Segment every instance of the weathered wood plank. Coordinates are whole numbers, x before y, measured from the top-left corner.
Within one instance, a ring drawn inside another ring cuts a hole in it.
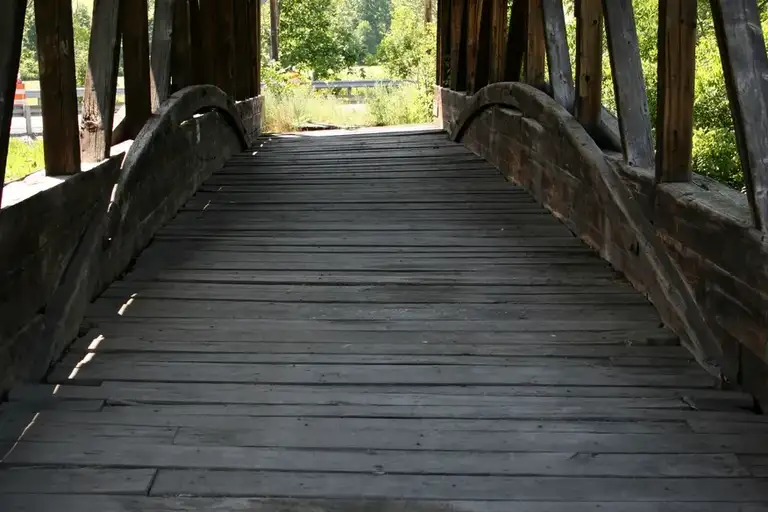
[[[657,143],[656,158],[656,182],[688,182],[692,177],[693,112],[695,85],[695,50],[697,38],[696,26],[697,18],[697,2],[689,0],[662,0],[659,5],[658,62],[657,111],[656,132]]]
[[[480,25],[481,7],[481,3],[485,0],[466,0],[466,12],[465,12],[467,36],[466,37],[466,52],[467,60],[466,64],[467,86],[467,92],[472,95],[476,90],[475,85],[479,54]]]
[[[101,468],[41,468],[5,467],[0,470],[0,494],[35,493],[39,494],[66,493],[82,493],[87,494],[94,493],[146,495],[156,473],[156,469],[123,469]]]
[[[192,36],[191,5],[197,0],[176,0],[174,4],[173,27],[171,50],[171,72],[172,90],[175,91],[194,84],[195,67]]]
[[[112,138],[112,130],[116,99],[118,65],[120,49],[119,21],[120,7],[120,0],[96,0],[93,5],[93,18],[89,48],[88,69],[86,76],[80,137],[81,160],[85,162],[97,162],[109,157]]]
[[[492,4],[494,0],[477,0],[477,25],[475,34],[474,61],[474,68],[470,73],[469,92],[473,93],[480,89],[489,83],[491,72],[492,30],[493,22],[492,18],[494,13]]]
[[[248,0],[248,18],[250,41],[250,59],[251,83],[250,96],[255,97],[261,94],[261,0]]]
[[[504,81],[504,76],[506,56],[507,24],[507,4],[506,0],[491,0],[491,42],[489,51],[490,65],[489,82],[496,82]]]
[[[539,88],[544,88],[546,84],[546,73],[545,69],[546,51],[546,46],[544,25],[542,0],[528,0],[526,29],[527,33],[527,44],[525,56],[525,82]]]
[[[577,40],[576,57],[576,89],[574,115],[590,134],[594,135],[598,133],[602,106],[602,7],[601,0],[576,0],[575,7]]]
[[[235,7],[234,4],[235,0],[217,0],[216,4],[217,14],[216,19],[217,25],[216,29],[217,37],[216,53],[215,57],[216,79],[215,84],[221,89],[229,95],[234,97],[236,86],[236,52],[237,54],[236,39]]]
[[[170,94],[172,52],[174,5],[178,0],[155,0],[150,67],[151,67],[151,99],[152,111],[156,111],[163,102],[167,99]]]
[[[461,91],[466,90],[467,84],[467,40],[468,36],[467,25],[467,0],[452,0],[451,17],[451,59],[450,88],[456,91]]]
[[[768,59],[756,0],[743,0],[733,1],[711,0],[712,11],[735,129],[742,169],[755,224],[758,229],[768,232],[768,145],[762,134],[768,132],[768,97],[766,81],[768,74]]]
[[[566,35],[566,27],[562,0],[540,0],[544,23],[544,33],[548,66],[549,80],[553,97],[557,102],[572,113],[575,95],[569,50]]]
[[[19,66],[27,0],[12,0],[1,3],[0,8],[0,48],[0,206],[2,202],[2,192],[6,169],[6,162],[9,143],[17,76]]]
[[[528,0],[513,0],[512,6],[510,12],[509,27],[507,33],[504,70],[504,81],[520,81],[524,61],[527,50],[527,46]]]
[[[249,17],[249,0],[233,0],[234,29],[234,86],[233,95],[236,100],[244,100],[250,97],[252,88],[251,80],[253,79],[251,42],[252,44],[251,29],[259,31],[259,25],[253,25],[252,21]]]
[[[120,24],[123,41],[123,53],[125,76],[125,92],[126,114],[124,125],[126,138],[134,138],[139,132],[151,114],[151,79],[149,53],[148,10],[147,0],[120,1]]]
[[[47,175],[65,175],[77,173],[80,169],[80,157],[78,119],[78,104],[76,87],[72,8],[70,0],[38,0],[34,2],[40,74],[41,101],[43,108],[43,135],[45,139],[44,147],[46,171]]]
[[[654,165],[654,153],[647,96],[640,58],[637,33],[631,0],[603,0],[603,8],[618,115],[624,158],[631,165],[651,169]]]

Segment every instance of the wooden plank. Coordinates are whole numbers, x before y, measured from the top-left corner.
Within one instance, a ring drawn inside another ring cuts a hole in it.
[[[575,95],[569,50],[566,35],[566,28],[562,0],[540,0],[544,22],[544,32],[548,65],[549,80],[554,100],[572,113]]]
[[[504,71],[504,81],[520,81],[523,64],[527,50],[527,46],[528,0],[513,0],[512,6],[510,12],[509,28],[507,34]]]
[[[595,136],[599,130],[602,105],[602,9],[601,0],[576,0],[575,6],[576,22],[576,76],[576,88],[574,112],[577,119],[591,135]]]
[[[149,51],[148,14],[147,0],[120,1],[120,23],[123,41],[123,53],[125,76],[125,92],[126,114],[124,125],[126,138],[135,138],[151,114],[151,107]]]
[[[477,0],[477,24],[475,36],[474,59],[474,68],[470,74],[469,92],[474,93],[489,83],[491,72],[492,31],[493,23],[492,18],[494,14],[492,2],[495,0]]]
[[[248,0],[248,13],[250,41],[250,60],[251,82],[250,97],[256,97],[261,94],[261,0]]]
[[[504,81],[504,76],[506,57],[507,23],[507,4],[506,0],[492,0],[491,15],[491,41],[489,53],[490,63],[490,82],[499,82]]]
[[[252,68],[251,29],[259,30],[259,25],[253,25],[249,15],[249,0],[233,0],[234,32],[234,86],[233,95],[236,100],[243,100],[248,99],[251,95],[253,72]]]
[[[272,60],[277,61],[279,60],[279,5],[278,0],[270,0],[270,47]]]
[[[216,85],[230,96],[234,96],[236,87],[236,33],[234,0],[217,0],[216,7],[218,11],[216,19],[217,23],[217,51],[215,59],[216,71]]]
[[[624,158],[628,164],[649,169],[654,167],[654,153],[647,96],[639,52],[637,32],[631,0],[603,0],[603,6],[608,44]]]
[[[185,87],[192,85],[196,82],[194,77],[195,73],[194,68],[195,67],[192,37],[191,14],[191,3],[196,3],[196,0],[176,0],[174,4],[173,27],[171,50],[171,72],[172,88],[174,92]]]
[[[476,91],[475,86],[478,56],[479,50],[480,24],[481,2],[485,0],[466,0],[466,10],[465,14],[467,35],[466,36],[466,56],[467,93],[472,94]]]
[[[213,84],[217,84],[217,68],[216,61],[218,49],[218,24],[217,20],[219,13],[219,6],[217,0],[199,0],[200,12],[200,28],[202,39],[202,58],[201,67],[203,78],[201,83]]]
[[[9,143],[17,76],[20,60],[25,14],[27,6],[27,0],[13,0],[4,2],[0,6],[0,46],[0,206],[2,202],[2,192],[6,169],[6,162]]]
[[[760,502],[767,498],[764,479],[717,479],[709,478],[685,479],[663,478],[652,479],[614,478],[585,478],[454,476],[430,476],[359,474],[296,473],[288,475],[278,472],[180,470],[160,470],[150,495],[162,496],[184,494],[193,494],[197,496],[266,496],[379,498],[397,489],[397,498],[438,500],[453,499],[472,499],[483,500],[493,495],[496,499],[543,501],[552,498],[553,489],[557,489],[559,501],[568,502],[569,510],[573,510],[574,502],[586,501],[659,502],[684,501],[702,503],[717,501]]]
[[[93,5],[93,18],[89,49],[88,70],[86,77],[80,137],[81,160],[85,162],[97,162],[109,157],[112,138],[112,128],[115,109],[120,45],[119,26],[120,0],[96,0]]]
[[[467,40],[468,35],[467,28],[467,0],[452,0],[451,17],[451,65],[450,88],[456,91],[462,91],[466,90],[467,84]]]
[[[40,468],[6,467],[0,470],[0,494],[35,493],[41,494],[64,493],[105,493],[146,495],[156,473],[156,469],[74,468]]]
[[[39,0],[34,3],[40,74],[41,101],[43,108],[43,128],[46,174],[54,176],[73,174],[80,171],[80,159],[78,117],[78,105],[76,87],[72,8],[70,0]]]
[[[695,50],[697,38],[696,24],[697,18],[697,3],[689,0],[662,0],[659,5],[658,57],[658,81],[656,135],[657,140],[656,157],[656,182],[686,182],[692,179],[693,112],[695,85]]]
[[[720,0],[711,0],[714,22],[735,129],[741,164],[755,226],[764,232],[768,231],[768,156],[768,145],[762,135],[768,130],[768,102],[766,80],[768,73],[768,59],[766,55],[765,42],[761,27],[759,10],[756,0],[743,0],[724,2]]]
[[[151,103],[153,113],[170,95],[172,46],[173,30],[174,4],[177,0],[155,0],[150,67],[151,67]]]
[[[525,56],[525,82],[539,88],[545,88],[546,82],[545,60],[546,58],[546,47],[543,12],[542,0],[528,0],[527,21],[527,44]]]
[[[438,0],[437,56],[437,85],[444,87],[450,87],[451,55],[452,45],[451,36],[452,8],[453,0]]]

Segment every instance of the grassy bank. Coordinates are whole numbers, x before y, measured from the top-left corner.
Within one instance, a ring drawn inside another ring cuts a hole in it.
[[[5,183],[20,179],[44,167],[43,140],[39,139],[32,141],[27,141],[17,138],[11,138],[9,145],[7,162],[6,166]]]

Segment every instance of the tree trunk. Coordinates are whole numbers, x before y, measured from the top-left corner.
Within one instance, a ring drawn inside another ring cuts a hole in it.
[[[271,34],[271,58],[276,61],[279,60],[279,47],[278,38],[279,16],[278,0],[270,0],[270,12]]]

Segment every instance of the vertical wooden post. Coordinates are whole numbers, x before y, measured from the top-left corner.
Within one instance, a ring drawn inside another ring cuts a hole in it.
[[[119,40],[119,25],[120,0],[95,0],[93,7],[93,18],[89,49],[88,69],[84,92],[80,138],[81,152],[81,160],[87,162],[97,162],[109,157],[116,100],[117,78],[120,47]]]
[[[467,90],[470,94],[475,92],[475,76],[478,53],[478,40],[479,30],[480,4],[482,0],[467,0],[465,16],[467,25],[466,50],[467,60],[466,66],[467,82]]]
[[[148,9],[147,0],[125,0],[120,3],[120,23],[123,41],[124,81],[126,111],[125,124],[125,134],[127,138],[135,138],[151,114],[150,72],[149,61]]]
[[[199,0],[189,0],[189,13],[190,39],[192,51],[192,62],[193,60],[192,73],[193,83],[200,84],[205,82],[205,63],[199,61],[205,57],[203,43],[203,31],[202,19]]]
[[[694,90],[697,5],[696,0],[660,0],[659,4],[657,113],[656,132],[656,182],[690,182],[692,175],[691,163],[692,151]]]
[[[271,58],[276,61],[279,60],[279,11],[278,0],[270,0],[270,22],[271,34]]]
[[[476,41],[475,48],[476,53],[474,70],[471,74],[472,78],[470,82],[469,92],[474,93],[489,83],[490,76],[491,50],[492,46],[491,41],[492,35],[491,31],[493,14],[492,5],[493,0],[478,0],[479,3],[477,17],[477,28],[475,36]]]
[[[546,51],[543,17],[542,0],[529,0],[527,15],[527,45],[525,57],[525,82],[536,87],[543,87],[546,83],[545,65]]]
[[[490,82],[499,82],[504,80],[505,55],[506,51],[507,23],[507,4],[506,0],[492,0],[491,30],[490,61]]]
[[[250,35],[251,41],[250,48],[251,52],[250,56],[252,77],[251,82],[251,96],[254,97],[261,95],[261,36],[260,23],[261,17],[260,0],[248,0],[248,17],[250,25]]]
[[[217,18],[217,38],[218,42],[217,46],[216,65],[216,85],[229,95],[234,97],[235,93],[235,64],[236,44],[234,10],[234,0],[217,0],[217,8],[219,11]]]
[[[235,44],[235,59],[234,67],[235,75],[234,80],[235,84],[234,91],[234,96],[236,100],[244,100],[250,97],[252,76],[251,63],[251,51],[250,47],[251,43],[250,35],[251,25],[248,15],[248,0],[234,0]]]
[[[577,45],[576,52],[576,83],[575,114],[577,119],[590,134],[597,134],[602,107],[602,9],[601,0],[576,0],[575,8],[576,16]]]
[[[522,68],[527,46],[527,29],[529,0],[513,0],[512,7],[510,13],[510,18],[506,44],[504,74],[504,81],[520,81]]]
[[[603,6],[608,44],[624,157],[628,164],[651,169],[654,164],[653,146],[647,96],[639,52],[638,39],[631,0],[603,0]]]
[[[466,61],[467,57],[466,52],[467,24],[466,22],[467,0],[452,0],[451,17],[451,71],[450,86],[452,90],[458,91],[462,91],[466,90],[467,81],[466,68]]]
[[[80,169],[79,133],[78,126],[78,107],[76,85],[72,8],[71,0],[35,0],[35,10],[39,60],[45,160],[47,175],[63,175],[77,173]]]
[[[178,90],[191,85],[195,83],[194,72],[195,64],[193,60],[194,58],[191,27],[191,9],[190,3],[194,3],[196,0],[176,0],[174,7],[172,40],[171,49],[171,78],[174,91]]]
[[[548,69],[553,98],[572,113],[575,94],[570,57],[566,35],[566,28],[562,0],[541,0],[543,11],[546,51],[548,62]]]
[[[438,86],[446,86],[449,80],[449,76],[451,53],[451,10],[452,4],[451,0],[438,0],[438,16],[437,45],[437,77],[436,81]]]
[[[0,205],[2,205],[2,192],[4,181],[13,112],[14,101],[21,50],[27,0],[6,0],[0,4]]]
[[[171,49],[173,34],[173,20],[175,0],[155,0],[155,11],[154,15],[150,64],[151,70],[151,89],[152,111],[156,111],[161,103],[169,97],[171,69]]]
[[[766,137],[768,118],[768,92],[765,82],[768,71],[768,60],[756,0],[711,0],[714,21],[736,135],[742,169],[755,225],[764,232],[768,232],[768,141]]]
[[[217,67],[216,63],[218,48],[217,20],[219,9],[217,0],[200,0],[200,29],[202,36],[202,59],[201,66],[203,78],[202,82],[209,84],[217,84]]]

